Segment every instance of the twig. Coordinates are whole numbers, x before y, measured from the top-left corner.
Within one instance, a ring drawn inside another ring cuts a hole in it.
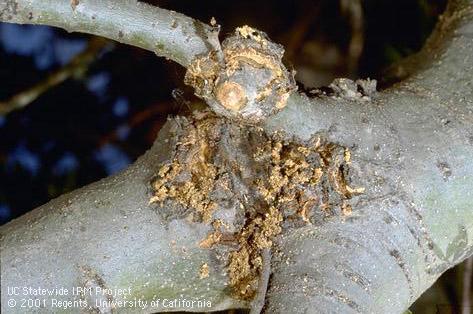
[[[298,19],[287,33],[288,39],[286,43],[285,52],[286,57],[290,60],[294,60],[302,45],[315,19],[316,20],[320,13],[320,3],[319,2],[315,3],[311,3],[309,7],[304,10],[304,15]]]
[[[167,117],[169,113],[169,108],[173,105],[170,103],[163,102],[154,104],[134,114],[128,121],[127,126],[132,129],[138,126],[142,123],[150,119],[159,114],[163,117]],[[116,141],[118,136],[118,129],[114,129],[109,133],[102,137],[99,141],[99,146],[102,146],[108,143]],[[162,124],[160,124],[159,129],[161,128]],[[157,134],[153,134],[154,137]]]
[[[352,74],[356,74],[358,65],[358,62],[363,50],[364,42],[364,28],[363,9],[362,4],[360,0],[340,0],[340,4],[341,8],[343,14],[347,15],[350,23],[351,29],[351,37],[349,45],[348,54],[348,69]]]
[[[97,54],[111,42],[97,37],[90,40],[89,44],[86,50],[76,56],[65,66],[48,76],[48,77],[37,84],[13,96],[5,101],[0,101],[0,114],[4,115],[16,110],[23,108],[38,98],[38,97],[51,88],[63,82],[72,76],[73,76],[85,71],[90,64],[95,60]]]
[[[268,286],[270,274],[271,274],[271,253],[269,248],[264,248],[262,251],[262,269],[259,282],[257,294],[251,305],[251,309],[249,314],[260,314],[265,304],[266,298],[266,294]]]
[[[218,36],[219,27],[205,24],[179,13],[159,8],[145,3],[132,0],[0,0],[0,21],[15,23],[44,24],[63,28],[69,31],[85,32],[112,39],[148,50],[177,62],[187,68],[185,83],[193,87],[196,95],[205,100],[210,107],[218,114],[250,123],[261,122],[286,107],[288,96],[297,89],[292,73],[286,69],[282,61],[283,51],[281,46],[269,40],[265,34],[248,26],[237,28],[234,35],[224,40],[222,49]]]
[[[473,255],[466,260],[464,261],[465,265],[463,276],[463,284],[462,307],[462,314],[471,314],[471,308],[472,306],[471,301],[473,273]]]
[[[187,67],[196,56],[208,53],[213,50],[220,50],[217,29],[179,13],[163,9],[141,2],[130,0],[76,0],[72,1],[60,0],[18,0],[12,1],[0,0],[0,21],[23,24],[41,24],[59,27],[71,32],[81,32],[88,33],[111,39],[155,52],[158,56],[163,56],[175,61],[182,65]]]

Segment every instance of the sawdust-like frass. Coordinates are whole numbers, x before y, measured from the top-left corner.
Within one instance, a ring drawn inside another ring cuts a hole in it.
[[[352,211],[349,202],[353,195],[361,194],[364,190],[350,187],[348,183],[350,159],[350,151],[332,143],[326,143],[319,136],[305,143],[284,140],[280,134],[266,135],[262,130],[255,127],[239,125],[217,117],[209,112],[195,113],[194,118],[179,120],[180,131],[177,135],[173,157],[162,165],[152,183],[153,195],[151,202],[163,205],[167,202],[177,202],[182,210],[175,218],[187,217],[191,222],[211,224],[214,231],[199,243],[201,248],[208,249],[218,245],[233,248],[228,255],[228,270],[229,282],[237,298],[250,299],[254,297],[262,267],[261,250],[272,247],[274,238],[286,229],[313,223],[316,213],[327,215],[339,214],[348,215]],[[236,215],[232,221],[225,221],[218,214],[224,207],[234,207]]]

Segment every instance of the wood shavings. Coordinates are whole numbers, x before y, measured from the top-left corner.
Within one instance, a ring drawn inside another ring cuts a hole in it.
[[[349,201],[353,196],[363,193],[363,187],[352,188],[349,184],[349,167],[352,161],[351,151],[333,143],[328,143],[319,137],[307,142],[284,141],[279,134],[268,136],[259,128],[237,124],[221,119],[210,113],[196,113],[193,120],[182,126],[183,132],[177,137],[177,147],[174,157],[159,168],[152,183],[153,191],[151,202],[162,204],[171,199],[192,212],[186,214],[190,222],[211,224],[213,230],[197,244],[204,250],[225,246],[233,248],[228,254],[228,271],[229,283],[237,298],[249,300],[255,296],[262,268],[262,252],[271,248],[274,240],[288,225],[299,226],[313,223],[315,210],[327,213],[335,211],[344,216],[350,215],[353,209]],[[232,200],[240,218],[231,222],[216,218],[224,196]],[[235,189],[234,182],[244,182],[246,190],[241,192]],[[241,171],[247,171],[252,176],[243,176]]]
[[[208,194],[213,190],[218,170],[212,161],[213,153],[213,144],[218,136],[214,129],[218,124],[217,119],[213,117],[203,120],[195,125],[189,127],[189,132],[181,139],[177,146],[177,151],[180,152],[171,163],[163,165],[158,171],[158,175],[153,184],[154,194],[150,201],[152,203],[157,202],[162,204],[167,199],[173,199],[184,206],[194,208],[204,222],[210,222],[214,210],[216,205],[213,201],[209,199]],[[176,178],[181,174],[185,174],[191,179],[180,182]]]
[[[200,279],[204,279],[209,277],[209,267],[207,263],[204,263],[200,268],[199,273],[199,277]]]

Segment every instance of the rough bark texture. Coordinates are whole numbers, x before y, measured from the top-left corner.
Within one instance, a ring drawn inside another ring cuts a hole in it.
[[[199,242],[205,238],[211,227],[207,224],[190,223],[184,220],[165,220],[161,214],[168,211],[149,204],[152,178],[156,175],[162,162],[168,159],[172,148],[164,140],[177,135],[171,129],[179,128],[172,121],[164,127],[152,149],[123,172],[58,198],[2,227],[1,262],[2,269],[1,286],[39,287],[52,289],[63,287],[69,289],[80,286],[115,288],[131,288],[134,297],[149,301],[157,297],[171,299],[178,298],[208,300],[212,302],[212,310],[244,306],[245,303],[231,298],[226,291],[227,279],[224,275],[223,265],[216,263],[213,252],[199,247]],[[211,266],[211,276],[203,281],[199,277],[199,268],[206,263]],[[2,288],[2,309],[6,310],[7,296]],[[85,299],[95,308],[95,295]],[[144,312],[156,313],[156,309],[149,308]],[[16,308],[14,312],[22,313],[26,309]],[[51,308],[45,308],[45,313],[50,312]]]
[[[203,157],[195,164],[208,170],[217,183],[209,188],[208,198],[203,200],[212,210],[210,214],[230,224],[230,229],[237,232],[248,225],[248,219],[271,204],[262,202],[252,177],[266,179],[264,164],[254,161],[256,145],[247,144],[271,141],[273,132],[279,129],[278,139],[288,147],[311,144],[315,137],[351,153],[351,157],[336,165],[335,174],[344,173],[342,187],[334,176],[330,176],[324,193],[333,204],[331,210],[316,202],[299,222],[281,222],[281,233],[272,239],[271,272],[264,310],[268,313],[401,313],[446,270],[470,256],[473,251],[473,87],[473,1],[453,0],[423,51],[401,64],[394,73],[409,74],[407,79],[382,92],[373,93],[365,82],[340,81],[333,85],[334,95],[309,97],[293,93],[286,108],[257,128],[215,117],[215,128],[210,127],[213,143],[193,152],[193,145],[206,142],[196,138],[188,143],[178,142],[193,130],[198,130],[200,117],[172,119],[163,129],[153,148],[126,171],[61,197],[0,228],[2,236],[1,249],[2,286],[68,287],[86,284],[118,288],[133,287],[134,295],[145,300],[168,298],[206,299],[212,301],[212,310],[250,306],[252,302],[240,301],[231,291],[226,273],[229,255],[239,246],[218,244],[211,249],[203,249],[201,240],[215,233],[215,227],[188,214],[193,213],[192,196],[175,195],[155,204],[148,204],[154,193],[152,184],[163,166],[172,162],[194,164],[194,157],[201,153]],[[2,1],[0,5],[2,19],[17,8],[14,1]],[[365,188],[364,193],[355,197],[346,192],[348,186]],[[219,191],[219,182],[227,177],[231,183],[229,191]],[[275,205],[285,219],[291,206],[280,203]],[[210,269],[208,278],[200,279],[199,270],[206,263]],[[253,212],[243,211],[240,205],[254,205]],[[176,59],[186,65],[190,62],[188,57]],[[2,310],[7,300],[2,288]],[[197,192],[204,189],[201,181],[197,181]],[[129,312],[142,312],[137,309],[117,309]],[[351,214],[341,206],[353,208]],[[259,266],[257,273],[267,272]],[[49,20],[41,22],[59,25]],[[186,181],[186,169],[181,180]]]
[[[472,18],[473,10],[471,2],[461,1],[451,4],[425,49],[411,61],[416,70],[410,78],[374,96],[368,102],[329,98],[321,100],[310,100],[303,96],[294,96],[285,111],[268,123],[269,129],[283,128],[289,135],[305,138],[322,131],[330,140],[352,149],[352,170],[360,185],[366,187],[366,193],[353,205],[354,213],[349,219],[331,219],[316,228],[307,227],[280,239],[281,255],[273,257],[273,273],[269,292],[268,312],[315,313],[321,309],[335,313],[401,313],[448,268],[453,266],[472,254],[473,201],[471,187],[473,183],[473,96],[472,81],[473,65]]]

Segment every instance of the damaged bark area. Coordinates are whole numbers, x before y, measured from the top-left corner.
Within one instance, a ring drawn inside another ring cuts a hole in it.
[[[279,111],[286,106],[289,95],[297,89],[294,78],[294,73],[290,73],[281,62],[285,50],[278,44],[271,42],[265,33],[245,25],[236,29],[235,34],[222,42],[222,51],[213,51],[195,58],[188,68],[185,78],[185,83],[195,88],[196,95],[204,99],[217,114],[251,123],[259,122]]]
[[[254,298],[258,288],[258,283],[263,266],[262,250],[272,248],[274,238],[284,232],[310,224],[315,224],[324,217],[335,215],[349,215],[351,211],[351,201],[354,196],[363,193],[364,189],[352,187],[350,183],[350,171],[351,155],[349,150],[334,143],[329,143],[320,136],[315,136],[307,142],[301,142],[285,138],[282,133],[266,134],[262,129],[252,126],[238,124],[206,111],[197,113],[190,119],[177,118],[175,125],[175,149],[170,159],[162,164],[151,184],[153,193],[150,202],[159,204],[159,208],[167,208],[166,212],[160,212],[167,221],[174,219],[185,219],[191,223],[211,224],[213,231],[199,243],[202,249],[227,247],[226,253],[221,255],[222,263],[227,264],[227,272],[234,296],[240,299],[249,300]]]
[[[188,68],[186,80],[217,114],[229,117],[229,121],[206,112],[171,120],[162,130],[153,148],[126,171],[56,199],[1,227],[2,282],[12,282],[19,286],[79,286],[85,277],[94,285],[126,288],[132,284],[139,297],[185,297],[212,300],[212,311],[245,307],[250,303],[232,298],[227,291],[228,283],[238,299],[261,299],[261,288],[269,272],[265,255],[271,249],[272,275],[265,306],[267,313],[343,312],[350,313],[401,313],[447,269],[472,254],[472,221],[471,200],[473,145],[471,75],[473,71],[472,34],[473,0],[451,0],[427,46],[418,54],[395,66],[399,78],[409,78],[387,90],[376,92],[374,81],[338,79],[328,87],[310,91],[307,96],[293,93],[285,109],[264,123],[267,133],[250,124],[263,120],[286,105],[285,99],[294,88],[292,75],[281,65],[282,48],[270,42],[264,34],[249,27],[242,27],[221,46],[214,23],[209,26],[178,13],[157,8],[142,2],[119,0],[81,0],[78,6],[70,1],[17,0],[0,3],[0,20],[14,23],[45,24],[98,35],[146,49],[167,57]],[[354,196],[364,191],[353,184],[353,180],[370,189],[353,204]],[[221,274],[223,264],[227,267],[228,278]],[[179,251],[173,246],[177,242],[183,245]],[[283,129],[284,134],[268,133]],[[151,197],[153,206],[146,206]]]

